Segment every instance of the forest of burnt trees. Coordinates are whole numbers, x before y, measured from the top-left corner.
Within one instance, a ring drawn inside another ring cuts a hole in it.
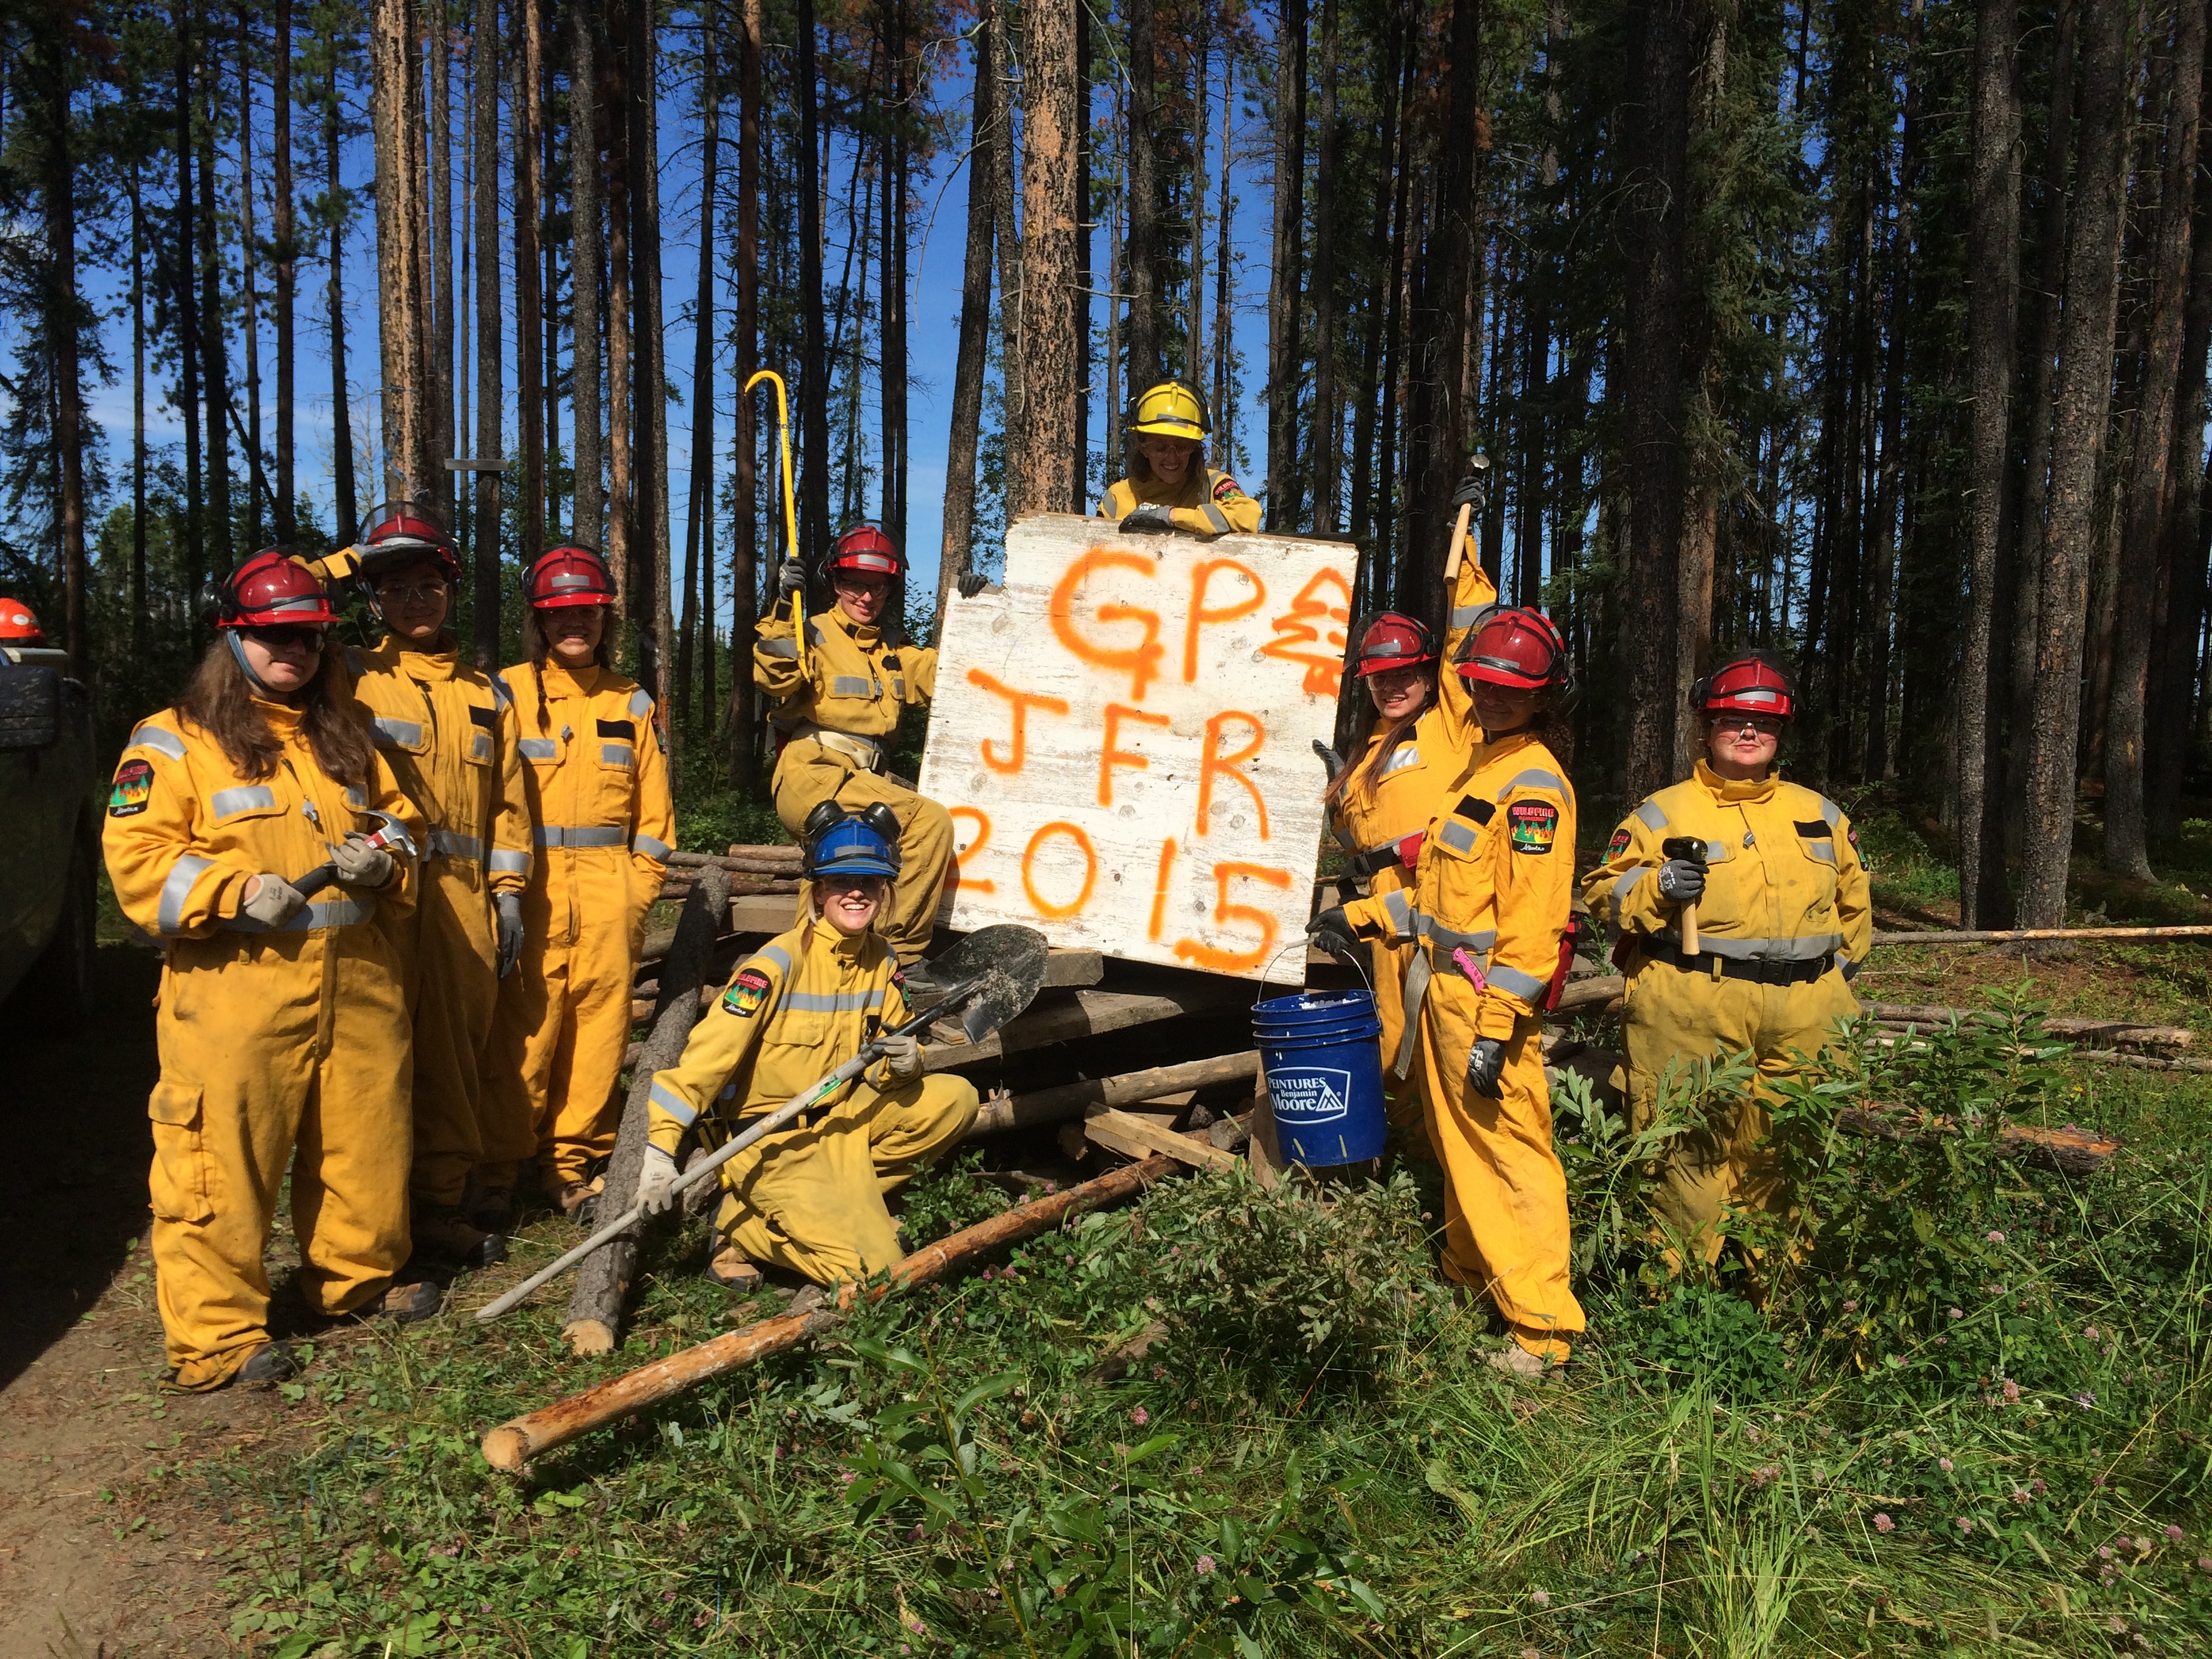
[[[2212,333],[2212,204],[2201,189],[2206,7],[2197,0],[1112,0],[963,7],[936,0],[190,0],[127,5],[49,0],[0,20],[0,308],[6,319],[0,575],[74,650],[113,729],[172,693],[202,638],[190,595],[259,544],[343,540],[374,500],[416,495],[443,505],[475,563],[464,624],[483,661],[513,647],[513,568],[556,537],[596,542],[612,556],[635,662],[686,742],[747,783],[759,755],[744,646],[783,535],[769,405],[738,390],[762,366],[791,380],[803,553],[850,516],[877,516],[949,582],[1023,513],[1083,509],[1118,469],[1120,408],[1162,373],[1197,381],[1217,410],[1215,458],[1263,496],[1270,529],[1354,539],[1365,605],[1437,608],[1451,493],[1476,450],[1493,463],[1479,545],[1508,599],[1551,606],[1583,672],[1576,770],[1587,796],[1633,798],[1687,765],[1685,689],[1719,649],[1771,646],[1796,664],[1807,707],[1790,749],[1796,775],[1833,790],[1883,781],[1955,834],[1967,926],[2061,921],[2079,791],[2101,795],[2104,864],[2138,879],[2183,818],[2185,774],[2207,734],[2206,360]],[[910,513],[913,254],[927,228],[963,242],[941,529]],[[301,451],[299,379],[311,366],[330,440]],[[671,501],[672,436],[690,444],[686,501]],[[374,333],[348,327],[346,295],[377,297]],[[678,238],[696,285],[663,279]]]

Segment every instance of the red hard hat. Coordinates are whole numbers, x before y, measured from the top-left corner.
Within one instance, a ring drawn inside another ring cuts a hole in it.
[[[456,546],[431,510],[410,501],[380,504],[363,520],[356,546],[363,574],[371,580],[399,566],[427,559],[435,563],[449,582],[458,583],[462,573]]]
[[[531,565],[523,580],[526,600],[532,608],[540,610],[589,605],[612,605],[616,592],[606,567],[598,553],[580,545],[567,544],[550,549]]]
[[[1567,686],[1571,675],[1565,641],[1553,623],[1539,611],[1525,606],[1498,609],[1466,641],[1455,665],[1455,671],[1465,678],[1522,690]]]
[[[1438,659],[1433,630],[1419,619],[1401,613],[1382,612],[1369,621],[1359,636],[1354,677],[1431,664]]]
[[[217,595],[217,627],[234,629],[298,625],[327,627],[339,622],[323,580],[280,546],[259,550],[235,568],[221,584]]]
[[[906,569],[905,559],[895,543],[881,527],[867,521],[848,527],[836,538],[823,567],[830,572],[847,569],[896,578]]]
[[[1735,656],[1693,684],[1690,695],[1693,708],[1705,714],[1738,713],[1765,715],[1785,721],[1794,718],[1795,689],[1791,677],[1767,653],[1753,650]]]
[[[43,647],[46,642],[46,637],[34,614],[23,604],[9,598],[0,597],[0,643],[9,643],[26,647]]]

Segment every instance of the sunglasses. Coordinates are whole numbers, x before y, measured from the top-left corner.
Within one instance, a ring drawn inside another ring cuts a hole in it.
[[[1778,736],[1782,729],[1782,721],[1770,717],[1720,717],[1716,720],[1716,731],[1722,735],[1735,736],[1748,732],[1762,736]]]
[[[444,598],[449,590],[443,580],[434,580],[428,581],[404,584],[391,582],[380,584],[376,590],[380,601],[387,604],[395,603],[426,604]]]
[[[319,651],[325,634],[322,628],[303,625],[280,625],[258,628],[247,630],[258,643],[271,650],[291,650]]]

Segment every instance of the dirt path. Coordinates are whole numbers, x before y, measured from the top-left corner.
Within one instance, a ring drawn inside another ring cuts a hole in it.
[[[0,1655],[10,1659],[118,1659],[127,1654],[185,1659],[240,1651],[229,1637],[221,1511],[204,1478],[181,1471],[284,1434],[286,1413],[276,1396],[230,1391],[203,1399],[161,1395],[161,1342],[145,1249],[149,1137],[144,1104],[156,1072],[151,1006],[159,958],[145,948],[109,945],[99,952],[100,1021],[77,1037],[16,1030],[0,1097],[0,1118],[11,1156],[7,1195],[0,1206]]]

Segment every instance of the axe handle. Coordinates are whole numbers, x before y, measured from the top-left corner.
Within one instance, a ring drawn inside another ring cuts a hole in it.
[[[1680,907],[1680,925],[1683,952],[1693,956],[1699,953],[1700,946],[1698,928],[1698,906],[1695,900],[1683,904]]]
[[[1472,503],[1462,503],[1456,514],[1444,573],[1445,582],[1451,583],[1456,580],[1470,525]]]

